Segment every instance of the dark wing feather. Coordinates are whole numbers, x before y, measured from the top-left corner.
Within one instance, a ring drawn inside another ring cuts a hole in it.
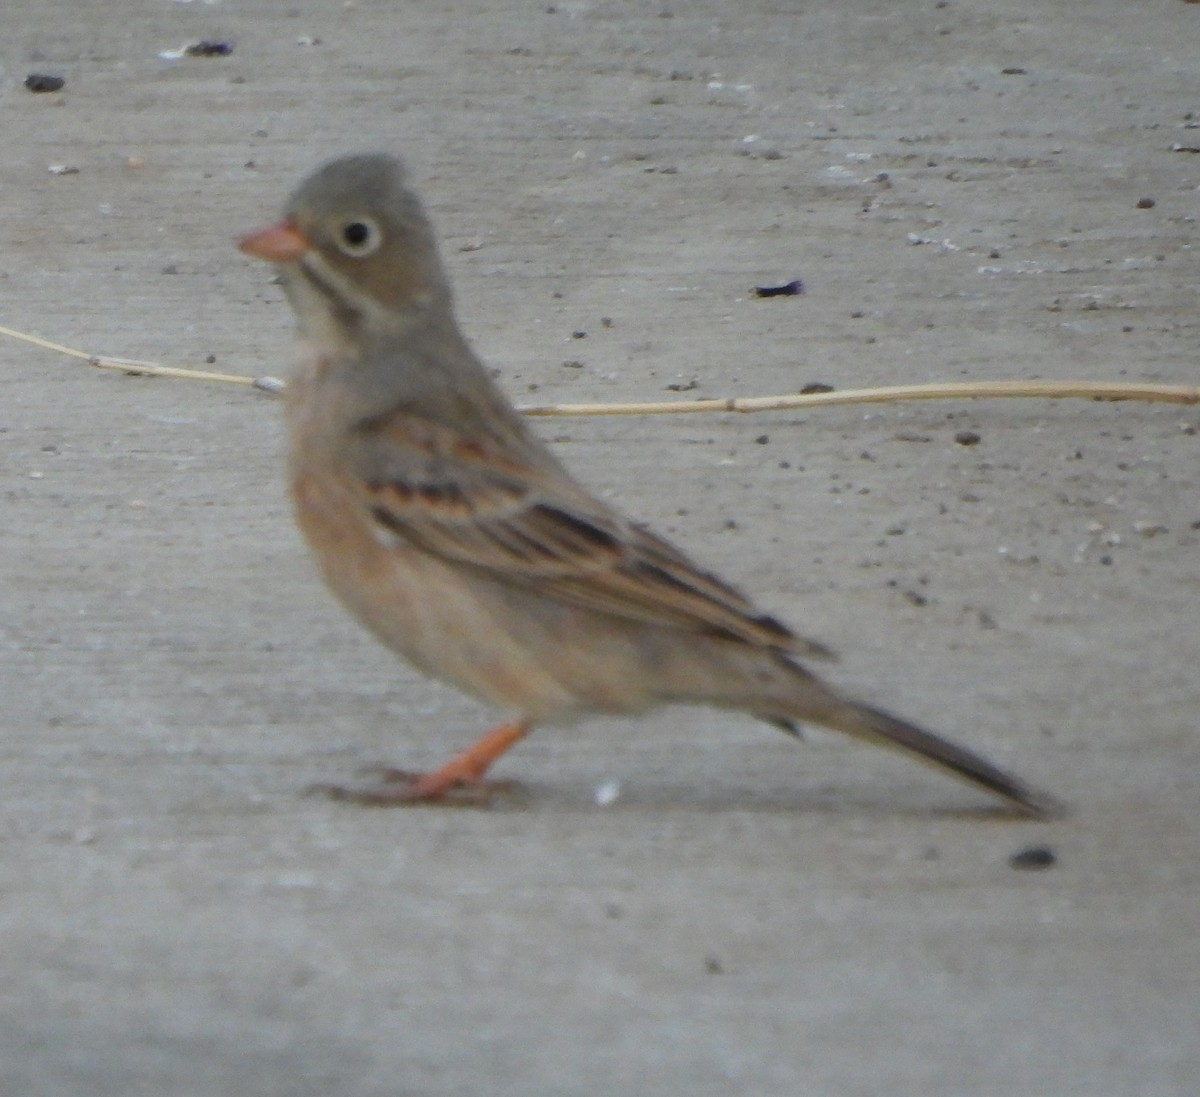
[[[672,545],[638,525],[628,522],[572,481],[556,462],[530,442],[528,454],[515,454],[511,443],[468,440],[449,428],[410,415],[397,413],[363,424],[354,458],[364,504],[372,519],[390,533],[436,556],[483,570],[508,584],[528,586],[567,602],[635,620],[732,637],[754,644],[808,655],[829,656],[827,649],[798,637],[774,618],[761,614],[747,598],[715,576],[700,569]]]

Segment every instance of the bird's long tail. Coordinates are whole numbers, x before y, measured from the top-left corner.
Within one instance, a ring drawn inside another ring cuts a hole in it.
[[[1064,807],[1051,796],[1034,788],[976,753],[879,709],[842,697],[809,677],[802,699],[787,716],[801,722],[818,723],[865,741],[910,753],[930,764],[946,769],[1018,806],[1028,814],[1044,817],[1063,814]]]

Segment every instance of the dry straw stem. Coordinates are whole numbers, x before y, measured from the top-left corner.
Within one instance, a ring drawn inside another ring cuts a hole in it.
[[[1078,398],[1112,401],[1166,402],[1189,405],[1200,403],[1200,387],[1158,384],[1135,384],[1105,381],[998,380],[974,382],[940,382],[759,397],[736,397],[679,401],[613,404],[565,404],[521,407],[524,413],[531,416],[640,415],[712,412],[757,412],[837,405],[944,399],[1015,397],[1055,399]]]
[[[156,376],[240,385],[257,388],[270,392],[282,392],[283,382],[271,377],[256,378],[210,371],[167,366],[143,361],[91,354],[0,325],[0,334],[46,349],[79,359],[96,368],[117,371],[136,376]]]
[[[1094,400],[1160,402],[1188,405],[1200,404],[1200,387],[1178,385],[1100,381],[1001,380],[997,381],[934,383],[837,390],[762,397],[740,397],[636,403],[567,404],[524,406],[518,409],[531,417],[684,414],[722,412],[745,413],[853,404],[882,403],[919,400],[982,398],[1082,398]],[[135,375],[158,376],[240,385],[272,393],[282,393],[285,383],[273,377],[254,377],[167,366],[154,363],[95,355],[1,326],[0,334],[86,361],[91,366]]]

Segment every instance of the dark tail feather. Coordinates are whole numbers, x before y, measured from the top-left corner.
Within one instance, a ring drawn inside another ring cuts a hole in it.
[[[860,739],[912,753],[927,762],[941,767],[1012,802],[1031,815],[1049,817],[1064,814],[1063,804],[994,765],[980,755],[878,709],[831,695],[827,704],[815,704],[799,718],[825,725]]]

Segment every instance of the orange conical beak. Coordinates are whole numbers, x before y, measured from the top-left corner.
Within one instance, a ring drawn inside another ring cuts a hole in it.
[[[250,256],[275,263],[285,263],[297,261],[311,249],[311,244],[307,237],[289,218],[276,224],[242,237],[238,242],[239,249]]]

